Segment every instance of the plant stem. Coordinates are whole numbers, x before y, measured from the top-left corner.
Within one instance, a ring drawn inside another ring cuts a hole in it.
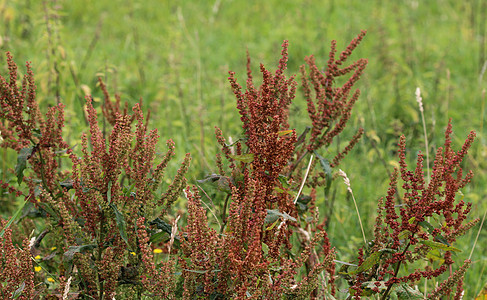
[[[99,263],[102,259],[103,245],[103,237],[104,231],[103,233],[104,221],[104,216],[103,211],[102,209],[101,213],[99,233],[97,260]],[[97,279],[99,286],[99,300],[103,300],[104,292],[104,283],[102,279],[100,274],[100,270],[97,270]]]
[[[476,246],[476,244],[479,238],[480,233],[483,227],[484,222],[487,214],[487,209],[484,213],[479,229],[477,233],[476,240],[475,238],[474,244],[471,251],[468,259],[471,260],[471,258],[473,254],[473,252]]]
[[[358,217],[359,222],[363,237],[364,243],[364,245],[368,245],[367,244],[366,238],[364,230],[363,225],[359,211],[358,206],[353,193],[350,188],[350,192],[352,196],[352,197],[356,210]]]
[[[289,178],[294,171],[297,167],[301,161],[309,152],[307,149],[296,161],[291,167],[286,176],[287,177]]]
[[[306,170],[306,172],[304,176],[299,190],[294,201],[294,204],[296,204],[299,197],[301,193],[307,178],[311,167],[314,156],[314,154],[311,154],[308,166]]]
[[[227,221],[226,217],[226,213],[228,202],[229,199],[231,194],[227,194],[226,198],[225,199],[223,209],[221,214],[222,224],[220,228],[220,234],[222,234],[226,225]]]
[[[386,300],[389,293],[392,288],[393,284],[389,285],[387,289],[383,295],[381,299],[382,300]],[[393,277],[397,277],[398,272],[401,264],[402,263],[402,259],[401,261],[398,261],[396,267]],[[404,255],[411,244],[409,241],[405,249],[403,250],[402,255],[403,257]],[[411,235],[411,237],[409,240],[413,237]]]

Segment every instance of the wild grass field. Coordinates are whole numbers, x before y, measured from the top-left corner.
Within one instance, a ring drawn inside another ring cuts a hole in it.
[[[353,54],[352,59],[367,58],[369,63],[357,86],[361,93],[343,137],[334,147],[342,149],[360,126],[365,130],[364,136],[339,167],[348,174],[365,228],[365,235],[371,237],[379,198],[386,195],[391,172],[398,163],[397,155],[399,135],[406,135],[408,162],[414,167],[418,152],[429,153],[431,167],[435,149],[443,144],[446,125],[452,118],[454,147],[460,147],[471,130],[477,131],[477,137],[463,165],[465,169],[474,171],[476,177],[462,191],[464,200],[474,204],[469,220],[483,217],[487,209],[487,142],[484,128],[487,81],[487,2],[479,0],[390,1],[326,0],[281,1],[276,0],[146,1],[64,1],[2,0],[0,4],[0,48],[2,53],[10,51],[19,65],[31,60],[36,79],[37,98],[44,110],[60,101],[66,105],[66,139],[72,146],[81,142],[80,132],[87,131],[84,95],[93,94],[97,110],[104,97],[97,78],[101,77],[112,95],[117,94],[131,107],[142,98],[142,109],[151,111],[149,127],[158,129],[161,136],[160,147],[170,138],[176,143],[176,156],[166,172],[174,175],[186,152],[191,153],[193,160],[187,175],[190,185],[217,171],[215,155],[220,148],[215,138],[214,126],[221,128],[226,138],[239,139],[243,135],[234,97],[228,81],[228,71],[235,71],[238,81],[244,86],[246,78],[246,50],[252,59],[252,68],[256,78],[260,62],[273,71],[277,67],[283,40],[289,40],[289,58],[287,75],[298,74],[306,56],[314,54],[319,65],[325,67],[331,40],[337,40],[339,52],[362,30],[367,30],[367,35]],[[321,211],[330,213],[328,235],[340,261],[352,259],[363,240],[354,205],[340,177],[330,187],[335,199],[332,210],[322,201]],[[474,299],[487,283],[487,232],[484,228],[480,233],[472,258],[473,263],[465,276],[465,299]],[[298,134],[305,130],[307,114],[303,92],[298,88],[297,96],[291,107],[290,123]],[[454,258],[460,262],[470,256],[479,228],[478,224],[454,245],[463,251]],[[16,210],[15,204],[2,197],[2,217],[6,219]],[[17,159],[12,153],[3,152],[1,174],[4,179],[10,177],[5,161]],[[415,95],[418,86],[423,100],[425,128]],[[181,197],[172,210],[185,212],[185,199]],[[334,157],[336,150],[330,149],[320,155]],[[7,67],[2,57],[1,74],[8,74]]]

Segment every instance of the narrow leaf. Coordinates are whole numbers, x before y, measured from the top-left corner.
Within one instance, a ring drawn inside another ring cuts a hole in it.
[[[342,261],[336,260],[332,260],[336,263],[342,264],[347,266],[358,267],[358,265]]]
[[[155,225],[157,228],[162,230],[168,234],[171,235],[172,231],[172,226],[167,223],[159,218],[157,218],[152,221],[149,222],[149,225]]]
[[[292,133],[294,131],[292,130],[286,130],[282,131],[279,131],[278,134],[280,136],[284,136]]]
[[[39,138],[41,138],[42,137],[41,130],[38,128],[34,129],[32,131],[33,136]]]
[[[135,186],[135,182],[131,184],[130,187],[124,187],[122,193],[127,197],[131,196]]]
[[[399,239],[402,240],[408,238],[411,234],[412,233],[408,230],[404,230],[400,232],[398,236]]]
[[[295,146],[297,146],[304,142],[306,137],[307,133],[310,131],[311,127],[307,126],[305,130],[303,132],[298,138],[295,144]]]
[[[353,275],[367,270],[373,267],[380,259],[381,253],[380,251],[375,251],[377,252],[372,253],[357,269],[353,271],[348,273],[349,275]]]
[[[26,167],[27,159],[31,156],[33,149],[33,147],[28,147],[30,148],[25,148],[21,149],[18,155],[17,159],[17,163],[15,167],[15,173],[17,177],[17,181],[19,185],[22,183],[24,175],[23,173]]]
[[[15,213],[10,219],[7,223],[4,228],[3,227],[0,233],[0,238],[2,238],[4,234],[5,230],[9,228],[13,222],[17,220],[17,219],[20,215],[24,207],[28,201],[26,200],[24,200],[24,203],[19,207]]]
[[[279,224],[279,219],[277,219],[272,225],[265,229],[268,231],[273,229],[277,224],[278,222]]]
[[[399,286],[394,290],[397,296],[397,300],[417,300],[424,299],[424,295],[418,290],[416,290],[412,288],[406,284],[403,284]]]
[[[427,229],[428,232],[431,233],[433,232],[434,228],[430,223],[426,221],[422,221],[422,222],[417,223],[424,228]]]
[[[98,247],[97,246],[96,244],[85,244],[87,245],[75,246],[70,246],[66,252],[65,251],[64,256],[67,262],[71,262],[76,252],[77,253],[85,253],[94,249]]]
[[[48,203],[44,203],[40,202],[42,203],[37,203],[37,205],[50,215],[53,218],[57,221],[59,220],[59,216],[58,215],[51,207]]]
[[[315,151],[314,152],[314,153],[319,160],[320,162],[320,164],[326,176],[326,181],[325,194],[328,195],[331,186],[332,176],[332,170],[329,161],[321,156]]]
[[[155,233],[150,236],[149,242],[158,244],[160,242],[166,242],[170,240],[170,235],[169,235],[165,232],[164,231],[160,231],[160,232]]]
[[[128,246],[128,237],[126,231],[126,223],[123,215],[118,209],[114,203],[110,203],[109,205],[112,209],[115,215],[116,222],[121,236],[122,238],[127,244]]]
[[[68,190],[75,188],[73,186],[73,181],[71,180],[64,180],[66,181],[59,182],[59,185],[65,189]]]
[[[423,222],[419,222],[418,224],[427,230],[430,234],[433,234],[435,228],[428,222],[426,221],[421,221]],[[448,246],[450,246],[450,245],[446,239],[442,236],[440,235],[436,235],[435,237],[434,235],[434,239]]]
[[[438,249],[432,249],[426,254],[426,258],[432,261],[439,261],[441,264],[444,260],[444,257],[443,257]]]
[[[426,240],[422,240],[424,241],[419,242],[430,247],[433,249],[439,249],[447,251],[461,252],[461,250],[452,246],[449,246],[442,243]]]
[[[111,204],[111,193],[112,185],[112,181],[109,181],[107,189],[107,200],[108,204]],[[116,207],[115,208],[116,210]]]
[[[267,209],[267,214],[264,221],[265,224],[273,223],[281,217],[285,220],[289,220],[295,222],[296,222],[296,219],[288,214],[286,213],[282,213],[277,210],[271,210]]]
[[[262,250],[265,256],[267,256],[269,251],[269,248],[267,244],[263,243],[262,244]]]
[[[186,271],[199,274],[204,274],[210,271],[210,270],[196,270],[184,269],[182,270]],[[211,270],[212,273],[213,272],[219,272],[222,270],[217,269],[215,270]]]
[[[211,175],[207,175],[204,179],[197,180],[195,180],[199,183],[214,182],[220,179],[221,175],[215,174],[209,174]]]
[[[11,297],[11,299],[16,299],[20,296],[21,296],[23,291],[25,288],[25,280],[14,292]]]
[[[289,185],[288,180],[286,176],[280,174],[278,177],[279,182],[281,183],[284,188],[288,188],[290,187],[290,183]]]

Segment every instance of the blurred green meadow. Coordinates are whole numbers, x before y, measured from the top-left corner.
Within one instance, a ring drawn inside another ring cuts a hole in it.
[[[150,0],[140,1],[100,0],[66,1],[2,0],[0,4],[0,52],[11,51],[19,65],[31,60],[36,78],[38,99],[44,108],[59,101],[66,105],[66,139],[72,145],[79,143],[81,132],[88,131],[83,111],[85,94],[92,94],[99,103],[104,99],[97,82],[98,76],[104,80],[112,96],[117,93],[130,107],[143,98],[143,110],[151,110],[150,127],[159,129],[161,153],[165,151],[164,141],[170,138],[176,142],[177,157],[167,174],[174,174],[185,153],[190,152],[193,158],[188,178],[191,183],[217,171],[214,157],[219,148],[214,137],[214,126],[220,127],[226,136],[237,139],[243,134],[234,97],[227,80],[229,70],[235,71],[243,86],[246,79],[246,50],[250,55],[256,80],[260,62],[273,71],[277,66],[283,40],[290,40],[288,74],[297,74],[305,56],[312,55],[325,67],[331,40],[337,40],[339,52],[363,29],[369,31],[362,43],[355,51],[351,59],[368,58],[369,63],[364,75],[357,85],[362,92],[343,136],[350,138],[360,126],[365,129],[365,136],[339,166],[348,174],[361,213],[371,236],[378,197],[386,196],[389,174],[397,163],[396,151],[399,135],[404,134],[407,139],[408,158],[413,169],[417,153],[426,151],[421,116],[415,96],[416,87],[421,88],[429,145],[430,160],[434,159],[434,150],[443,144],[445,125],[452,118],[454,150],[458,150],[470,130],[475,130],[478,136],[463,167],[475,171],[474,181],[463,190],[464,200],[474,203],[470,219],[482,217],[487,208],[485,109],[487,82],[487,24],[487,1],[477,0],[386,1],[252,0],[173,1]],[[352,259],[361,243],[361,235],[353,203],[339,179],[332,186],[335,200],[328,233],[341,261]],[[473,299],[487,282],[487,231],[483,228],[472,257],[473,264],[466,276],[465,299]],[[308,123],[306,106],[299,89],[291,111],[291,125],[300,134]],[[453,259],[460,263],[470,256],[479,224],[454,246],[464,250]],[[348,142],[344,137],[342,145],[320,155],[329,157]],[[3,76],[8,73],[4,57],[0,69]],[[3,162],[1,177],[9,176]],[[14,210],[1,209],[5,217]],[[183,197],[176,205],[184,209]]]

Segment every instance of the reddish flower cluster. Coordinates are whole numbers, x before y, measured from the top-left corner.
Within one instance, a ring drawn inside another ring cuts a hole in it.
[[[314,56],[310,56],[305,59],[309,68],[309,75],[306,71],[305,65],[301,66],[302,84],[307,105],[308,114],[311,122],[311,135],[308,141],[303,143],[303,147],[298,150],[296,154],[298,159],[294,161],[290,169],[291,174],[297,168],[301,161],[307,154],[312,153],[322,147],[327,147],[332,143],[333,139],[341,133],[345,127],[351,115],[351,111],[360,94],[358,89],[350,96],[353,86],[360,78],[368,62],[366,59],[360,59],[354,62],[350,66],[339,68],[350,56],[355,48],[359,45],[367,31],[362,31],[356,38],[352,40],[345,50],[340,55],[340,59],[335,59],[336,51],[336,41],[332,41],[330,53],[325,72],[321,72],[316,64]],[[363,129],[360,128],[357,133],[350,141],[346,148],[337,154],[330,165],[334,167],[338,166],[340,161],[353,147],[357,142],[363,133]],[[353,72],[352,76],[340,87],[335,87],[334,84],[337,78],[346,75],[351,72]]]
[[[384,207],[382,199],[379,203],[378,214],[374,231],[374,243],[368,255],[367,268],[358,273],[354,287],[359,297],[363,282],[375,280],[384,284],[388,288],[383,294],[383,300],[387,296],[393,285],[399,283],[413,283],[423,278],[431,278],[440,276],[454,264],[451,252],[458,251],[453,245],[457,237],[463,234],[469,229],[476,224],[477,220],[465,223],[466,218],[471,209],[471,203],[466,204],[462,199],[458,200],[456,196],[463,187],[470,182],[473,174],[470,170],[465,176],[460,165],[475,137],[475,133],[471,131],[462,147],[458,152],[454,152],[451,147],[452,122],[449,122],[445,134],[445,145],[437,150],[430,183],[427,183],[423,172],[423,155],[419,153],[415,171],[409,171],[406,162],[406,151],[405,136],[401,137],[399,144],[400,172],[396,169],[391,176],[390,186]],[[399,265],[413,262],[425,257],[432,251],[443,251],[443,257],[438,259],[440,263],[436,268],[417,269],[401,276],[399,272]],[[457,286],[456,295],[460,295],[462,290],[462,280],[448,279],[432,293],[438,295],[450,294],[453,285]],[[403,204],[397,207],[395,197],[399,173],[403,182]],[[460,279],[466,271],[465,263],[453,277]],[[430,217],[435,217],[431,220],[439,220],[438,224],[430,222]],[[386,213],[385,217],[382,212]]]
[[[248,149],[245,155],[251,156],[252,172],[251,177],[257,184],[257,196],[253,202],[254,209],[258,212],[268,208],[269,203],[277,203],[282,211],[289,211],[289,202],[287,198],[280,198],[274,195],[273,190],[278,177],[282,173],[293,153],[296,136],[295,130],[289,130],[288,120],[288,108],[295,96],[296,84],[293,77],[286,79],[284,72],[287,66],[287,50],[288,44],[286,40],[282,46],[282,57],[279,62],[279,66],[274,75],[261,64],[260,69],[264,80],[258,90],[255,88],[250,67],[250,58],[248,58],[247,73],[247,88],[245,93],[241,93],[241,87],[237,82],[232,71],[229,79],[237,99],[237,107],[241,115],[242,125],[247,139],[246,144]],[[228,150],[224,150],[228,159],[233,160],[228,154]],[[242,162],[240,167],[243,168],[246,163]],[[237,156],[242,154],[238,151]]]
[[[186,176],[191,156],[186,155],[174,179],[165,191],[159,191],[166,167],[175,154],[173,140],[167,142],[168,151],[157,165],[156,146],[159,136],[156,130],[149,131],[140,103],[135,105],[129,115],[127,104],[121,111],[119,95],[112,104],[106,86],[99,80],[105,99],[101,109],[110,127],[108,133],[100,128],[97,112],[91,97],[87,97],[87,117],[90,133],[82,136],[80,158],[63,139],[64,109],[62,104],[51,107],[43,117],[35,100],[35,82],[29,64],[21,86],[17,85],[17,67],[8,53],[9,81],[0,76],[0,108],[2,147],[14,149],[18,155],[14,177],[29,188],[27,192],[1,181],[1,189],[32,201],[25,209],[28,215],[42,217],[43,231],[29,244],[25,238],[21,248],[13,247],[11,226],[1,219],[0,252],[0,292],[2,296],[30,299],[37,293],[48,297],[62,293],[79,294],[95,299],[111,299],[128,285],[129,295],[169,298],[188,298],[281,299],[287,297],[325,299],[336,295],[335,253],[326,234],[327,218],[320,221],[316,189],[325,186],[325,194],[332,179],[332,171],[357,143],[363,133],[361,128],[350,140],[347,146],[331,159],[321,157],[319,152],[343,132],[360,91],[351,91],[367,65],[367,60],[360,59],[348,66],[342,67],[366,34],[363,30],[336,59],[336,41],[332,42],[329,58],[324,73],[317,67],[313,56],[306,58],[310,74],[302,67],[302,83],[311,125],[299,138],[289,124],[289,107],[295,96],[297,85],[295,79],[284,75],[288,60],[287,40],[283,44],[277,71],[272,73],[261,64],[262,84],[255,87],[248,55],[246,91],[238,84],[234,73],[230,72],[229,80],[235,95],[245,137],[228,146],[221,130],[216,129],[216,137],[224,155],[217,155],[218,173],[210,176],[224,196],[220,210],[219,233],[211,225],[197,188],[187,188]],[[415,171],[407,170],[405,137],[399,143],[400,169],[394,171],[387,197],[380,200],[372,244],[359,250],[357,270],[341,273],[349,281],[351,297],[358,299],[366,293],[375,293],[387,300],[393,287],[399,284],[404,288],[422,278],[439,277],[454,264],[455,239],[470,229],[476,222],[465,222],[471,206],[455,196],[472,179],[472,172],[465,174],[460,166],[475,136],[471,132],[461,150],[455,153],[451,147],[451,126],[449,122],[444,147],[438,149],[430,183],[424,180],[423,157],[419,155]],[[462,281],[470,260],[429,293],[430,298],[453,293],[460,300],[463,288]],[[177,235],[177,219],[171,227],[163,219],[186,187],[188,217],[186,227]],[[57,279],[33,273],[33,253],[46,255],[40,264]],[[162,261],[152,253],[155,244],[165,244],[170,249]],[[443,255],[423,268],[416,268],[433,250]],[[317,159],[304,169],[304,157],[317,156],[323,170],[316,170]],[[352,74],[342,87],[334,87],[336,77]],[[412,264],[412,272],[400,274],[401,264]],[[63,154],[68,157],[72,167],[60,164]],[[36,281],[59,282],[47,288]],[[403,192],[403,202],[397,205],[395,196]],[[223,156],[228,160],[230,172],[224,167]],[[396,188],[399,179],[403,181],[402,190]],[[175,283],[180,268],[181,284]],[[179,260],[170,255],[178,252]],[[55,248],[64,254],[56,256]]]
[[[12,237],[11,239],[12,230],[8,228],[3,231],[3,236],[0,237],[0,289],[0,295],[6,299],[11,299],[15,298],[25,300],[33,299],[35,290],[34,283],[34,271],[33,269],[31,255],[29,251],[29,242],[26,238],[23,243],[23,249],[20,249],[12,244]],[[0,226],[3,230],[8,223],[0,218]]]
[[[294,98],[297,85],[293,77],[286,78],[284,74],[287,62],[287,40],[282,45],[282,57],[274,74],[261,65],[262,83],[260,87],[255,86],[248,56],[246,89],[243,93],[232,71],[229,80],[235,95],[245,135],[245,145],[238,141],[233,145],[227,145],[221,131],[216,128],[216,136],[229,163],[231,175],[225,171],[220,156],[216,156],[220,175],[212,177],[220,185],[226,185],[227,196],[223,208],[220,237],[208,227],[205,211],[199,203],[200,198],[196,192],[190,193],[188,206],[189,218],[185,232],[187,239],[183,244],[185,260],[180,260],[186,269],[185,293],[189,296],[213,296],[220,294],[229,297],[245,298],[250,295],[256,298],[276,299],[285,294],[304,297],[311,294],[315,297],[321,297],[328,293],[334,294],[334,250],[330,245],[322,224],[318,224],[318,214],[315,206],[315,192],[309,205],[313,221],[309,224],[303,221],[294,201],[298,181],[304,177],[299,166],[302,158],[324,146],[328,147],[334,137],[341,133],[350,116],[350,112],[359,95],[358,91],[349,97],[352,88],[365,68],[366,60],[360,60],[342,69],[338,68],[348,57],[366,33],[362,32],[341,55],[339,59],[335,60],[335,42],[333,43],[327,70],[324,74],[319,71],[312,56],[307,61],[311,69],[309,80],[303,66],[303,84],[313,131],[308,142],[297,139],[295,130],[289,130],[289,106]],[[363,133],[361,128],[342,152],[338,153],[331,163],[335,166],[351,150]],[[294,261],[285,254],[295,248],[289,238],[296,232],[302,251],[298,260]],[[334,78],[355,71],[350,79],[340,88],[333,88]],[[322,172],[312,174],[309,186],[324,185]],[[316,100],[312,99],[309,81],[314,87]],[[303,265],[307,267],[305,274],[298,271]],[[228,215],[226,215],[227,201],[231,198]],[[319,274],[326,269],[327,279]],[[301,282],[295,281],[300,272]],[[296,145],[302,145],[301,149],[296,151]]]
[[[176,260],[170,260],[166,262],[162,262],[157,269],[154,263],[154,258],[149,244],[150,238],[149,238],[145,224],[145,219],[141,217],[137,221],[137,235],[138,235],[141,259],[141,264],[142,268],[140,268],[142,275],[142,284],[146,290],[150,292],[153,297],[156,296],[162,299],[173,299],[175,294],[176,282],[173,275],[175,271],[175,266]]]
[[[111,104],[105,85],[101,85],[106,97],[103,111],[113,128],[106,139],[98,124],[97,112],[93,106],[91,97],[87,97],[87,117],[90,128],[89,142],[86,134],[82,136],[81,157],[76,156],[63,139],[64,114],[62,104],[50,108],[43,119],[35,100],[35,84],[29,64],[21,87],[17,86],[17,68],[11,56],[7,54],[10,77],[9,83],[0,76],[1,102],[0,116],[5,122],[1,122],[2,146],[18,151],[18,162],[15,172],[19,183],[25,181],[29,189],[27,197],[36,206],[31,206],[30,212],[45,218],[42,223],[51,229],[41,234],[35,248],[36,253],[48,252],[50,247],[46,249],[39,248],[41,240],[46,236],[49,241],[57,244],[52,248],[64,249],[64,255],[56,256],[52,254],[45,264],[58,271],[62,289],[66,286],[66,278],[75,277],[81,293],[96,299],[113,298],[121,282],[131,284],[141,292],[142,288],[139,284],[142,277],[145,288],[155,294],[167,294],[168,286],[174,282],[172,262],[163,266],[158,273],[147,247],[148,230],[153,231],[140,222],[136,224],[133,220],[155,219],[163,217],[186,186],[185,174],[189,166],[190,156],[186,156],[178,173],[166,191],[158,192],[168,162],[174,155],[174,142],[168,141],[169,150],[158,165],[153,165],[156,158],[156,147],[159,137],[156,130],[148,132],[142,111],[138,104],[133,107],[133,116],[119,110],[119,104]],[[1,271],[2,282],[16,281],[25,285],[22,296],[33,293],[31,258],[28,245],[24,244],[24,250],[12,250],[9,231],[7,230],[2,240],[2,251],[8,250],[12,266],[23,267],[14,273]],[[60,154],[67,154],[72,164],[72,172],[60,170]],[[158,274],[161,284],[155,284],[149,289],[145,278]],[[20,190],[2,182],[2,189],[21,195]],[[142,264],[146,267],[142,271],[126,272]],[[9,284],[5,292],[11,293],[14,285]],[[134,132],[131,125],[135,119],[136,123]],[[128,279],[126,273],[136,274]],[[57,293],[53,290],[44,294]],[[24,173],[31,169],[24,179]]]
[[[29,62],[26,64],[27,72],[23,79],[21,88],[17,84],[18,77],[17,74],[17,67],[10,52],[7,52],[7,60],[9,72],[9,82],[2,76],[0,76],[0,88],[1,92],[0,101],[1,105],[0,114],[0,119],[8,121],[0,123],[0,130],[3,140],[2,147],[15,149],[17,151],[30,145],[31,141],[36,140],[35,135],[38,123],[43,123],[35,97],[36,86],[34,82],[34,76]],[[28,116],[27,120],[24,116],[24,112]]]

